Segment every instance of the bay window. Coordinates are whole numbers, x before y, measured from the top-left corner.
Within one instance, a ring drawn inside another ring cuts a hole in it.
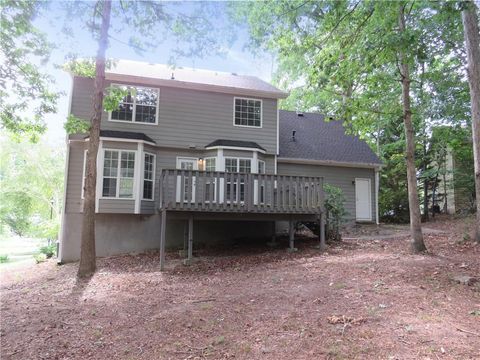
[[[154,200],[154,184],[155,162],[155,155],[148,153],[144,153],[144,159],[143,192],[143,200]]]
[[[205,171],[215,171],[216,169],[216,158],[214,157],[210,157],[212,158],[206,158],[205,161]]]
[[[134,174],[135,158],[135,152],[131,151],[105,150],[104,155],[103,176],[102,197],[109,198],[119,198],[132,199],[133,197]]]

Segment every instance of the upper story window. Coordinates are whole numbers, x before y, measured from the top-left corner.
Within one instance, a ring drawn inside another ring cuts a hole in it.
[[[240,98],[234,97],[234,126],[258,127],[262,127],[262,100],[256,99]]]
[[[158,111],[159,89],[142,87],[134,87],[122,85],[112,85],[128,92],[119,104],[118,109],[110,113],[110,121],[131,122],[149,124],[158,124]]]

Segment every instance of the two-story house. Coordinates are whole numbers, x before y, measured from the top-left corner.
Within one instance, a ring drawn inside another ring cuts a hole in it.
[[[287,98],[288,94],[255,77],[180,68],[173,70],[165,66],[129,61],[119,61],[106,74],[106,86],[116,86],[129,90],[117,110],[102,115],[100,146],[97,158],[96,237],[97,255],[102,256],[160,248],[163,257],[165,247],[188,247],[191,258],[192,240],[197,244],[208,244],[246,237],[260,237],[274,235],[276,222],[289,221],[304,220],[317,221],[323,214],[323,183],[339,186],[344,192],[350,220],[378,222],[378,173],[381,163],[365,142],[345,134],[342,123],[338,121],[325,122],[320,114],[279,111],[279,99]],[[85,164],[88,136],[84,134],[69,135],[65,181],[65,200],[59,257],[61,262],[79,259]],[[70,113],[86,120],[92,117],[94,80],[72,75]]]

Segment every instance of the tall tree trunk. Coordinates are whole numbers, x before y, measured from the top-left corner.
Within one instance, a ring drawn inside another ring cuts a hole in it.
[[[95,214],[96,192],[97,164],[96,165],[100,136],[100,124],[103,106],[103,102],[105,78],[105,54],[108,44],[108,31],[110,26],[111,4],[111,0],[105,0],[100,3],[102,6],[102,19],[98,43],[98,47],[96,59],[96,75],[94,83],[94,95],[93,99],[94,111],[91,121],[91,126],[89,134],[89,141],[87,157],[85,187],[81,241],[81,245],[80,262],[78,272],[78,277],[86,277],[90,276],[95,272],[96,264],[95,239]]]
[[[476,5],[471,1],[465,1],[462,16],[467,54],[468,66],[468,77],[470,90],[472,121],[472,130],[474,157],[475,180],[476,194],[476,218],[475,241],[480,243],[480,38],[478,20],[476,9]]]
[[[424,193],[423,204],[424,209],[423,214],[424,217],[422,221],[427,222],[429,217],[428,207],[429,209],[428,190],[428,179],[424,176],[428,168],[427,139],[427,126],[425,118],[423,109],[424,109],[423,103],[424,99],[424,90],[423,92],[424,85],[425,63],[426,62],[422,62],[422,69],[420,83],[420,92],[419,96],[421,104],[422,111],[421,111],[423,131],[422,135],[423,139],[422,138],[423,152],[423,175],[424,173],[423,190]]]
[[[403,116],[406,138],[406,153],[407,175],[408,191],[411,235],[412,237],[412,251],[416,253],[422,252],[426,250],[421,227],[421,220],[417,187],[417,183],[415,163],[415,144],[410,101],[410,77],[408,63],[403,48],[399,52],[400,67],[402,87]],[[404,4],[400,2],[399,9],[399,32],[405,33],[405,23]]]

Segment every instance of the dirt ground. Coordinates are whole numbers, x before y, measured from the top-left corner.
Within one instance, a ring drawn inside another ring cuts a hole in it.
[[[425,225],[425,240],[430,253],[423,255],[410,255],[407,228],[366,226],[349,231],[344,242],[321,254],[314,247],[316,240],[306,238],[296,241],[297,253],[286,253],[286,239],[274,250],[260,244],[244,244],[232,250],[204,250],[197,253],[198,261],[188,267],[182,266],[177,254],[168,254],[168,271],[159,272],[158,254],[113,257],[98,260],[98,272],[88,281],[77,282],[75,278],[77,263],[58,266],[52,261],[25,269],[1,273],[1,359],[325,359],[480,359],[480,287],[478,283],[470,286],[451,280],[458,275],[480,276],[480,246],[464,240],[473,223],[473,218],[451,219],[443,217]]]

